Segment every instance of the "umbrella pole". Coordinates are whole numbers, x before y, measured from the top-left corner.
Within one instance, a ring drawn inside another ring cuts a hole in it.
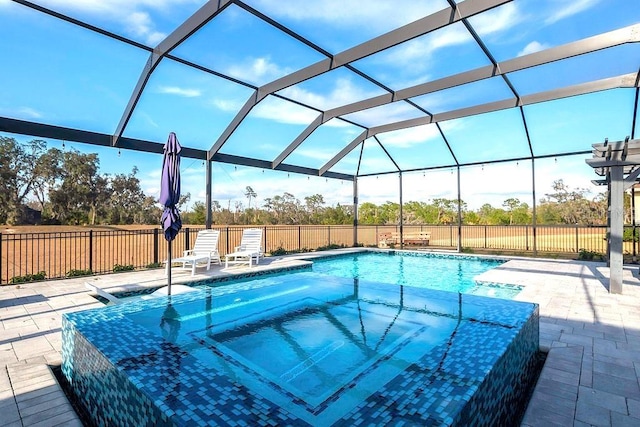
[[[167,295],[171,297],[171,276],[172,248],[172,242],[170,239],[168,242],[168,261],[167,259],[168,267],[168,284]]]

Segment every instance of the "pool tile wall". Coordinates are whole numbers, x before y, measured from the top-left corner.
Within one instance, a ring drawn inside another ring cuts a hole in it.
[[[96,424],[101,426],[160,425],[190,426],[195,425],[310,425],[291,412],[227,377],[224,373],[210,368],[178,347],[126,319],[126,315],[146,308],[167,306],[166,298],[64,315],[63,323],[63,371],[78,398],[88,410]],[[426,354],[335,422],[334,425],[381,425],[404,422],[410,425],[509,425],[525,385],[534,375],[534,357],[538,348],[538,305],[465,295],[465,300],[474,303],[464,309],[471,321],[463,322],[450,338]],[[252,285],[249,281],[239,287],[222,287],[211,291],[217,294],[239,292]],[[190,300],[198,295],[187,294],[174,297],[175,301]],[[291,406],[302,405],[295,396],[291,395]],[[344,389],[357,388],[357,381],[345,385]],[[433,291],[434,295],[453,294]]]
[[[539,331],[538,311],[537,306],[521,329],[499,329],[489,323],[474,322],[464,325],[456,334],[456,339],[439,346],[385,386],[384,390],[369,397],[345,419],[344,425],[355,425],[363,421],[377,425],[387,425],[393,422],[405,421],[409,425],[460,426],[504,426],[513,425],[515,410],[527,388],[535,376],[535,355],[538,349]],[[503,354],[495,352],[496,343],[511,342]]]

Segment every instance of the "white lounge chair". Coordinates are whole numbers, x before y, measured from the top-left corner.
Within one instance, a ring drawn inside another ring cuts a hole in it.
[[[221,264],[221,259],[218,250],[218,243],[220,234],[219,230],[212,230],[208,229],[199,231],[195,241],[193,249],[185,250],[182,256],[171,260],[171,263],[182,263],[182,268],[191,268],[191,275],[195,276],[195,270],[197,265],[206,263],[208,271],[212,261]],[[167,263],[166,272],[167,276],[170,267],[169,263],[165,261]]]
[[[244,229],[243,232],[240,245],[235,247],[234,252],[227,254],[225,262],[225,268],[228,268],[229,264],[248,264],[251,268],[255,259],[255,264],[258,264],[261,256],[263,256],[262,249],[262,229],[258,228],[254,228],[252,229]]]

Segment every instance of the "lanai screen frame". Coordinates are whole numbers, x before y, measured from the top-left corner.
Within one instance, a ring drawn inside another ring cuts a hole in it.
[[[634,140],[640,90],[640,69],[636,72],[522,96],[512,85],[507,74],[622,45],[640,42],[640,23],[507,60],[497,61],[469,21],[470,17],[514,1],[510,0],[467,0],[457,3],[453,0],[446,0],[449,7],[335,54],[331,54],[286,26],[240,0],[214,0],[205,4],[154,48],[26,0],[11,0],[16,3],[150,53],[113,135],[0,116],[0,131],[25,135],[161,154],[164,142],[127,138],[123,134],[151,75],[162,60],[169,59],[250,89],[253,93],[208,150],[183,147],[183,157],[206,161],[206,227],[211,228],[212,183],[212,162],[217,162],[349,181],[353,182],[354,224],[354,246],[357,241],[358,178],[375,175],[399,174],[400,234],[403,230],[402,209],[402,173],[453,168],[457,169],[458,211],[458,250],[461,250],[461,212],[460,169],[470,166],[531,160],[533,208],[533,249],[536,253],[536,210],[535,161],[539,159],[590,154],[591,150],[535,155],[523,106],[620,88],[635,90],[630,137]],[[259,87],[172,54],[173,50],[231,5],[239,7],[324,56],[322,60]],[[366,73],[353,66],[353,62],[455,23],[462,23],[489,61],[488,65],[394,91]],[[269,160],[224,154],[220,150],[251,110],[268,96],[274,96],[315,111],[319,114],[275,159]],[[487,160],[465,163],[459,161],[439,123],[445,121],[508,109],[518,109],[528,144],[529,155],[496,160]],[[325,110],[288,98],[276,92],[340,67],[345,67],[385,91],[382,95]],[[386,132],[419,126],[435,124],[455,163],[421,168],[401,169],[377,136]],[[434,114],[413,102],[411,98],[495,77],[502,79],[512,93],[513,98]],[[286,163],[287,157],[296,150],[315,129],[332,119],[337,119],[362,128],[362,132],[330,160],[317,169]],[[359,174],[362,152],[354,175],[331,171],[331,167],[370,138],[377,142],[397,170],[365,174]],[[423,113],[423,117],[375,126],[366,126],[342,116],[395,102],[405,102]]]

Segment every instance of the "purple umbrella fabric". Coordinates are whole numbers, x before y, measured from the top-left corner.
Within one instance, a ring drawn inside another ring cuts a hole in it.
[[[167,142],[164,147],[164,152],[161,183],[161,188],[159,202],[165,207],[161,219],[161,224],[163,228],[166,240],[170,242],[174,240],[181,228],[182,224],[179,212],[176,206],[179,201],[181,191],[180,176],[180,157],[181,147],[175,133],[171,131]]]
[[[171,296],[171,271],[172,249],[172,242],[178,234],[182,226],[180,215],[176,205],[178,204],[181,190],[180,185],[180,155],[181,147],[175,133],[171,131],[167,142],[164,147],[164,153],[159,202],[164,205],[164,210],[161,219],[161,224],[164,230],[165,238],[168,242],[168,253],[167,266],[168,280],[167,295]]]

